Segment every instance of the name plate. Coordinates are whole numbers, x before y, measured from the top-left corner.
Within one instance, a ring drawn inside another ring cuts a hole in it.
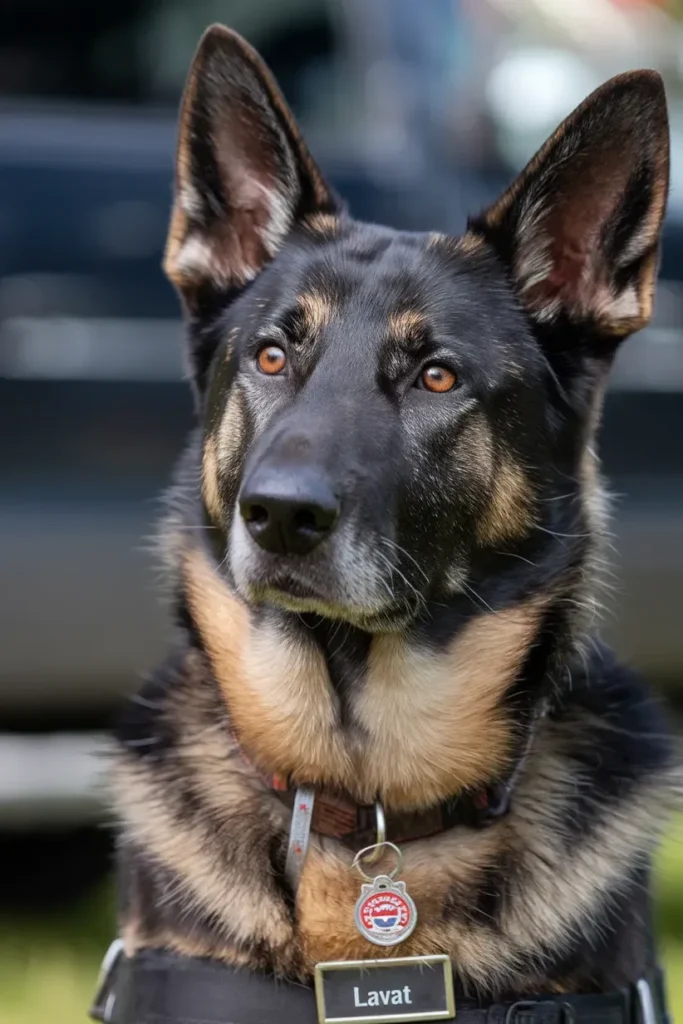
[[[373,1022],[377,1024],[445,1020],[455,1018],[455,1008],[452,971],[449,956],[432,956],[321,963],[315,967],[315,987],[319,1024],[354,1024],[358,1022]]]

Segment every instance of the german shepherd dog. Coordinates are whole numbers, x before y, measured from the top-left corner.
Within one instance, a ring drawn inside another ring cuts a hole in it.
[[[458,993],[481,1000],[526,998],[531,993],[602,993],[635,983],[653,963],[649,884],[652,852],[680,789],[676,755],[657,705],[643,684],[604,647],[594,633],[607,511],[594,447],[607,375],[620,341],[650,320],[668,183],[668,119],[662,81],[652,70],[621,74],[597,90],[563,123],[495,204],[471,220],[463,237],[408,233],[354,221],[323,180],[267,67],[243,38],[214,25],[199,44],[182,101],[174,205],[164,265],[183,302],[198,426],[182,459],[162,529],[175,635],[168,659],[134,699],[118,731],[111,776],[119,832],[120,930],[127,956],[154,950],[237,965],[309,985],[317,962],[448,954]],[[292,814],[290,793],[307,786],[342,818],[380,802],[387,816],[387,839],[400,843],[403,879],[420,918],[399,949],[373,945],[353,920],[362,881],[351,865],[363,835],[314,824],[297,885],[285,871]],[[456,807],[444,827],[426,828],[436,811]],[[423,823],[412,836],[405,821]]]

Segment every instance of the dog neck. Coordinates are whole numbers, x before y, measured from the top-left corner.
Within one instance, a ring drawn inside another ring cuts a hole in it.
[[[518,754],[522,724],[517,703],[508,699],[536,642],[548,599],[530,598],[498,612],[481,612],[469,620],[452,640],[437,647],[413,641],[404,633],[377,634],[363,641],[365,650],[343,695],[335,684],[325,649],[308,625],[275,613],[251,610],[233,593],[201,544],[186,549],[183,566],[187,603],[242,747],[262,771],[287,777],[293,785],[310,784],[347,793],[360,804],[379,799],[390,809],[409,810],[424,807],[507,776]]]

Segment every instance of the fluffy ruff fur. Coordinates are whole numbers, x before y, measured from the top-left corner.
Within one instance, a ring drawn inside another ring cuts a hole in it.
[[[449,953],[461,992],[498,998],[544,991],[573,992],[609,991],[639,977],[651,957],[647,886],[652,850],[679,791],[679,777],[671,762],[660,712],[639,682],[601,650],[572,672],[572,688],[542,721],[515,788],[509,816],[485,829],[460,828],[406,846],[403,877],[420,910],[420,924],[400,955]],[[390,956],[361,937],[353,924],[353,907],[361,889],[348,850],[333,840],[313,837],[295,905],[282,873],[289,822],[283,805],[245,761],[233,737],[228,710],[206,653],[187,645],[147,683],[122,727],[113,776],[115,803],[121,821],[122,929],[128,954],[143,948],[163,948],[269,970],[281,976],[309,980],[316,961]]]
[[[360,936],[352,916],[361,887],[346,847],[314,834],[296,895],[284,876],[289,814],[261,778],[267,772],[393,810],[424,808],[512,776],[510,811],[484,828],[463,826],[405,845],[403,879],[418,907],[419,923],[399,954],[449,954],[459,992],[486,998],[607,991],[635,982],[655,959],[648,894],[652,852],[680,790],[677,763],[660,711],[642,683],[595,640],[593,629],[605,505],[593,450],[608,367],[622,338],[648,322],[668,179],[668,128],[662,83],[652,71],[619,76],[594,93],[563,124],[499,201],[473,221],[462,239],[394,232],[348,219],[316,167],[267,68],[243,39],[216,27],[200,43],[181,110],[175,201],[165,263],[188,315],[188,353],[199,427],[184,458],[162,532],[175,630],[172,654],[134,700],[117,734],[111,772],[113,801],[119,821],[120,925],[127,952],[159,947],[308,981],[318,961],[391,955]],[[310,491],[323,485],[337,505],[324,538],[311,535]],[[306,515],[266,537],[273,488]],[[276,372],[261,372],[264,347],[274,349]]]

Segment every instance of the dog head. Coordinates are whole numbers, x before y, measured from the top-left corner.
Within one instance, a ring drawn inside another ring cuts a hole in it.
[[[223,569],[244,600],[344,620],[372,631],[396,628],[417,617],[428,603],[436,608],[490,575],[493,562],[505,556],[535,566],[556,553],[558,535],[581,537],[588,529],[595,481],[588,464],[605,377],[619,342],[649,320],[669,174],[666,101],[658,74],[645,71],[620,75],[596,91],[566,120],[497,203],[471,221],[463,237],[409,234],[355,222],[344,213],[311,157],[278,88],[258,55],[239,37],[218,25],[206,31],[191,68],[181,112],[175,202],[164,267],[182,296],[189,320],[191,367],[203,425],[202,497],[208,519],[224,539]]]

